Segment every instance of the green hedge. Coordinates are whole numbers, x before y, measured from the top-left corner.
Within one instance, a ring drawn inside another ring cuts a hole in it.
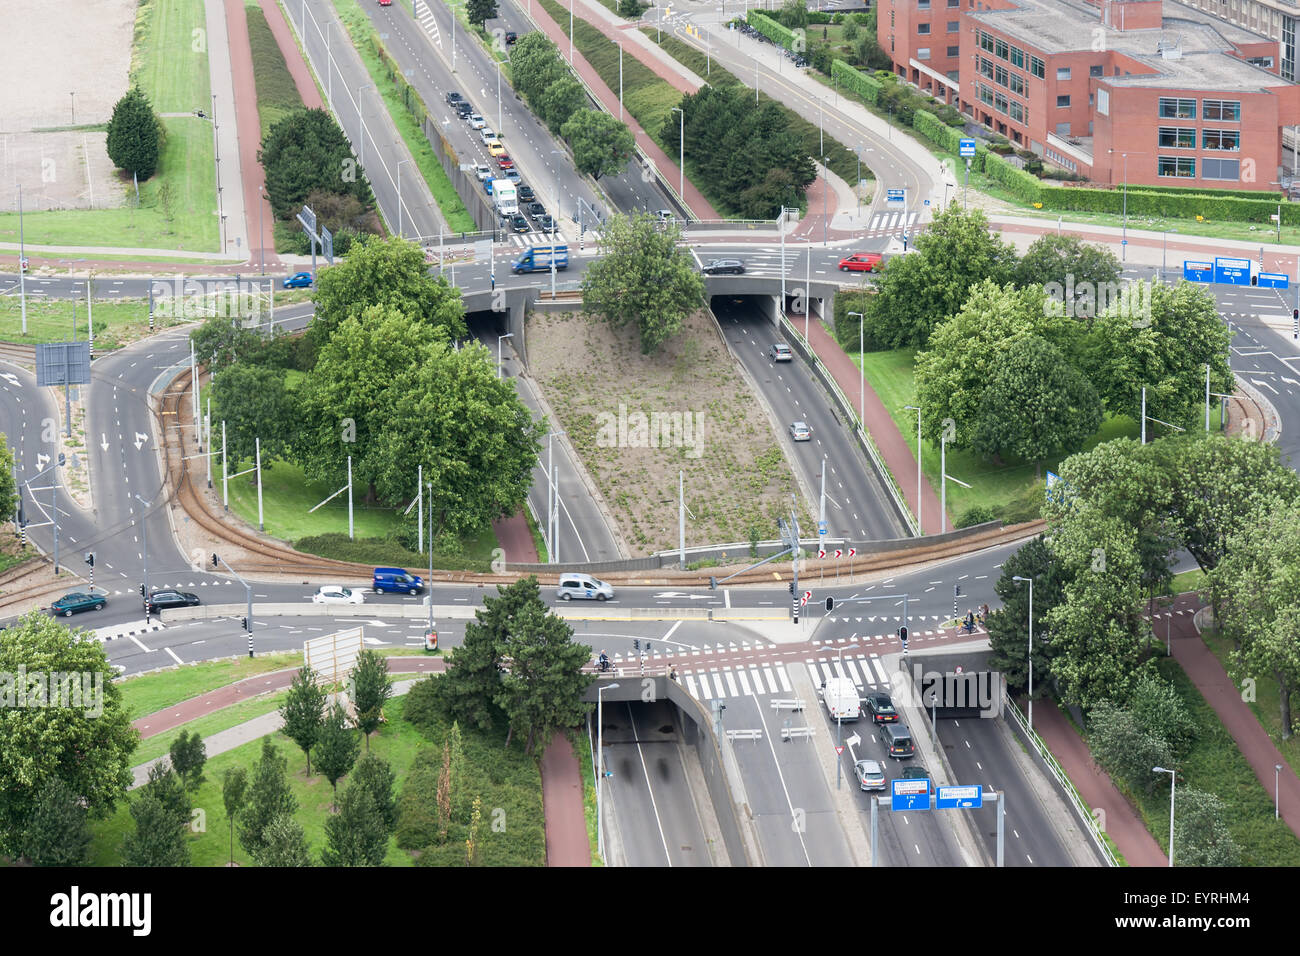
[[[1043,187],[1039,179],[1035,176],[1018,168],[999,155],[991,152],[985,157],[984,171],[994,180],[1005,186],[1020,199],[1029,203],[1040,202]]]
[[[1276,201],[1240,198],[1214,193],[1180,193],[1158,192],[1130,187],[1127,191],[1127,211],[1130,216],[1194,219],[1199,215],[1207,220],[1270,223],[1279,206]],[[1125,208],[1124,190],[1043,185],[1040,190],[1043,207],[1056,210],[1121,213]],[[1300,203],[1282,203],[1282,225],[1300,225]]]
[[[1279,201],[1285,203],[1289,201],[1281,193],[1270,191],[1238,189],[1216,189],[1210,195],[1259,200],[1268,199],[1275,203]],[[1179,186],[1151,185],[1143,184],[1139,188],[1145,192],[1159,192],[1177,194],[1195,194],[1202,195],[1207,194],[1207,187],[1201,186],[1191,187]]]
[[[870,104],[876,104],[883,87],[880,81],[869,75],[860,71],[843,60],[835,59],[832,65],[832,74],[843,87],[846,92],[857,94]]]
[[[747,13],[747,20],[749,24],[775,43],[787,49],[792,49],[795,35],[791,30],[775,20],[754,9],[749,9]]]

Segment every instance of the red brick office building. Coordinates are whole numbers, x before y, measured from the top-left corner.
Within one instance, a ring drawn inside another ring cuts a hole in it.
[[[1281,157],[1281,127],[1300,123],[1300,87],[1279,77],[1280,43],[1172,0],[880,0],[877,37],[901,76],[1055,165],[1078,172],[1095,181],[1274,189]],[[941,58],[933,41],[937,31],[944,41]]]

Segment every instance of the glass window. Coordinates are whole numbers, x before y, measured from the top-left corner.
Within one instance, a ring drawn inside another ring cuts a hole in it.
[[[1008,86],[1008,70],[1004,67],[1000,65],[996,65],[995,70],[995,80],[1000,86]]]
[[[994,45],[992,36],[986,32],[980,30],[979,35],[979,44],[981,48],[987,52],[993,53]]]
[[[1023,76],[1012,71],[1009,75],[1009,87],[1013,92],[1023,96],[1025,93],[1025,82]]]
[[[1202,163],[1202,178],[1210,179],[1235,181],[1239,179],[1239,161],[1235,159],[1223,159],[1203,158]]]
[[[951,33],[955,33],[959,32],[960,25],[960,21],[947,21],[946,32]]]
[[[917,30],[919,35],[928,35],[930,32],[930,24],[924,22],[918,24]]]
[[[918,0],[918,9],[923,10],[930,10],[930,0]]]
[[[1240,101],[1213,100],[1207,99],[1203,101],[1203,118],[1207,120],[1214,120],[1240,122]]]
[[[1097,92],[1097,112],[1102,115],[1109,115],[1109,91],[1105,89],[1099,89]]]
[[[930,48],[917,48],[917,59],[922,61],[930,59]]]
[[[1159,147],[1167,148],[1196,149],[1196,128],[1169,127],[1159,127]]]
[[[1202,148],[1209,150],[1238,150],[1240,146],[1240,130],[1220,130],[1204,129],[1202,133]]]
[[[995,53],[999,58],[1006,59],[1008,58],[1009,47],[1007,41],[997,37],[995,40]]]
[[[1071,68],[1065,67],[1067,68],[1058,68],[1056,72],[1056,79],[1059,81],[1071,80]]]
[[[1023,69],[1025,66],[1025,56],[1024,52],[1015,46],[1011,46],[1009,59],[1012,64]]]
[[[1189,157],[1159,156],[1158,161],[1158,176],[1166,177],[1195,178],[1195,158]]]
[[[947,7],[950,9],[954,9],[959,8],[959,0],[947,0]]]
[[[947,46],[947,57],[956,57],[960,55],[960,46]]]
[[[1006,114],[1008,111],[1008,99],[1006,95],[999,92],[995,92],[994,97],[994,104],[997,111]]]
[[[978,93],[980,101],[991,106],[993,102],[993,94],[992,89],[984,84],[980,83],[978,86]]]
[[[1056,104],[1058,108],[1066,108],[1070,107],[1070,103],[1071,97],[1068,95],[1058,95],[1057,97]]]
[[[1013,120],[1024,122],[1024,111],[1022,105],[1015,101],[1011,101],[1010,106],[1010,115]]]
[[[1100,65],[1089,66],[1089,77],[1102,77],[1104,68]]]
[[[1037,57],[1031,57],[1031,74],[1037,78],[1045,78],[1045,65],[1044,61]]]
[[[1159,100],[1158,114],[1160,118],[1191,119],[1196,119],[1196,101],[1192,99],[1185,99],[1162,97]]]
[[[979,57],[977,68],[980,74],[992,79],[994,75],[993,62],[983,57]]]

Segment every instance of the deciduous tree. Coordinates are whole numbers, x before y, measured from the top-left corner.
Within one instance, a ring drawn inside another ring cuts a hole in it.
[[[258,865],[265,867],[309,867],[315,864],[310,852],[310,846],[301,825],[290,815],[282,814],[272,819],[264,830],[265,844],[257,860]]]
[[[41,789],[20,839],[19,854],[36,866],[83,866],[88,864],[92,836],[88,823],[88,814],[77,796],[61,778],[51,776]]]
[[[373,205],[373,198],[364,173],[353,158],[350,143],[331,115],[320,109],[302,109],[288,114],[273,124],[262,142],[259,158],[266,172],[266,190],[276,219],[290,219],[298,214],[307,197],[316,191],[353,196],[366,205]]]
[[[182,730],[172,743],[169,753],[171,766],[182,783],[188,788],[196,788],[203,780],[203,768],[206,761],[206,749],[203,740],[197,732]]]
[[[351,674],[350,694],[356,713],[356,723],[366,741],[366,749],[369,750],[369,735],[377,730],[382,720],[382,709],[392,694],[392,679],[389,674],[386,658],[376,651],[362,650],[358,656],[358,661]]]
[[[145,790],[130,804],[130,812],[135,822],[135,828],[124,837],[121,855],[123,864],[130,867],[173,867],[190,865],[190,857],[184,822],[177,819],[173,811],[149,790]]]
[[[635,142],[629,127],[609,114],[595,110],[577,109],[564,122],[561,133],[573,150],[575,166],[580,171],[598,179],[606,175],[615,175],[625,168],[634,150]]]
[[[1104,310],[1109,297],[1118,292],[1121,267],[1118,258],[1104,247],[1085,242],[1074,235],[1061,235],[1048,233],[1033,242],[1016,266],[1015,281],[1022,286],[1036,285],[1047,288],[1048,295],[1062,304],[1066,313],[1088,324]]]
[[[308,665],[304,665],[295,675],[279,712],[284,723],[283,732],[301,748],[307,760],[307,775],[311,776],[311,751],[319,738],[321,728],[324,722],[327,693],[318,683],[316,674]]]
[[[260,759],[255,766],[245,805],[238,815],[238,832],[240,843],[255,861],[267,845],[266,828],[277,816],[292,815],[297,812],[297,802],[286,780],[286,761],[267,736],[263,738]]]
[[[322,853],[322,865],[334,867],[382,866],[387,850],[389,831],[369,789],[361,784],[349,783],[339,803],[338,813],[329,815],[325,822],[327,844]]]
[[[228,818],[230,846],[229,854],[230,864],[233,865],[233,849],[235,821],[245,804],[248,791],[248,776],[245,768],[237,765],[227,769],[223,775],[222,784],[223,807]]]
[[[341,705],[336,702],[331,706],[324,722],[316,745],[318,770],[328,779],[337,797],[337,782],[351,770],[360,752],[360,744],[349,728],[346,715]]]
[[[378,813],[389,833],[393,832],[397,825],[397,803],[394,791],[395,775],[388,762],[372,753],[366,753],[357,760],[349,776],[349,786],[362,786],[371,792]]]
[[[1176,794],[1174,828],[1174,861],[1176,866],[1235,867],[1241,865],[1241,849],[1229,829],[1227,820],[1228,808],[1216,794],[1191,787],[1179,787]]]

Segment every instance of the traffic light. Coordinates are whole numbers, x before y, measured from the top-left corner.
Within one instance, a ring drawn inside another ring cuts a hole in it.
[[[826,608],[827,612],[833,611],[834,607],[834,597],[829,595],[826,599]]]
[[[635,638],[633,642],[634,648],[634,653],[639,656],[640,650],[640,640]]]
[[[710,584],[709,585],[711,590],[717,590],[717,580],[715,576],[710,576],[709,580]]]
[[[142,583],[139,587],[141,598],[145,598],[145,587]]]
[[[793,596],[795,592],[795,588],[792,580],[788,586],[789,593]]]
[[[250,630],[248,621],[248,617],[241,617],[241,623],[242,627],[246,632]]]
[[[908,630],[906,626],[900,626],[898,629],[898,635],[901,642],[905,647],[908,640]]]

